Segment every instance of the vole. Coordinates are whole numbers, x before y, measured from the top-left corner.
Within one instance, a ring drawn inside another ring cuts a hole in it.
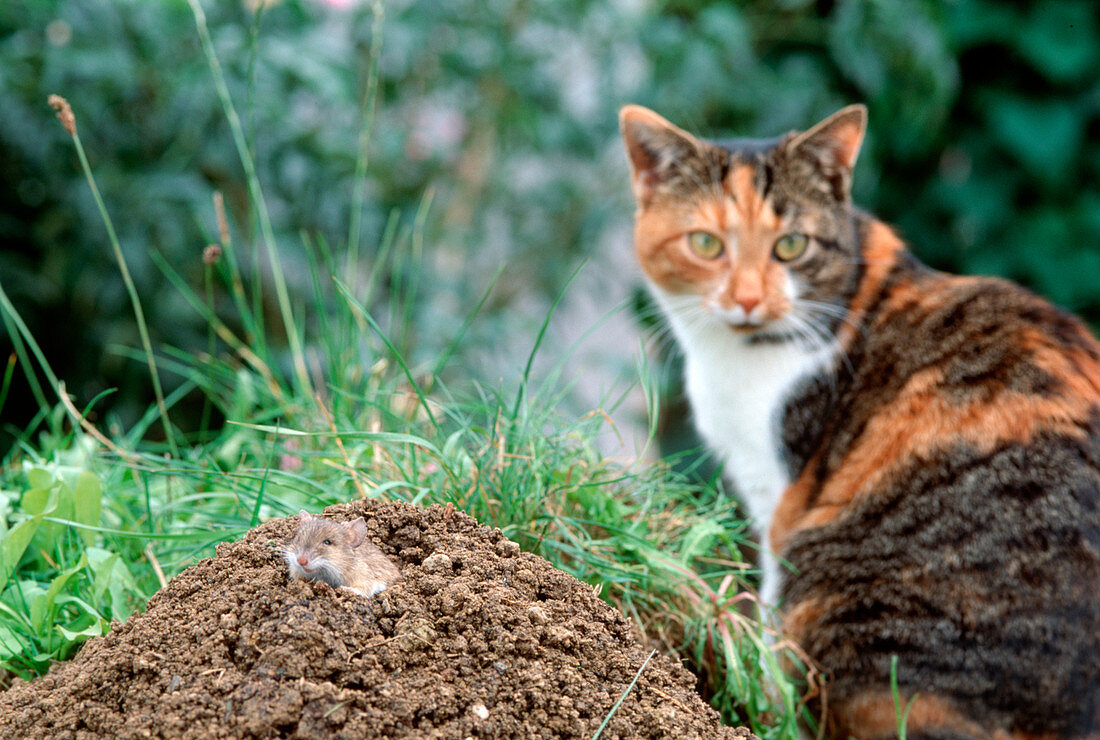
[[[349,522],[340,522],[313,516],[303,510],[299,513],[299,525],[293,537],[283,552],[292,578],[320,580],[336,588],[343,588],[366,597],[374,596],[403,577],[398,569],[366,536],[366,523],[362,517]]]

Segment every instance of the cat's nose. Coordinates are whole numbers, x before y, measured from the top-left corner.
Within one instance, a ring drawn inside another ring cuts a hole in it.
[[[762,297],[758,295],[744,295],[736,297],[735,302],[742,307],[747,316],[755,307],[761,303]]]
[[[733,303],[741,307],[747,317],[763,300],[765,291],[763,281],[763,276],[755,271],[745,270],[736,275],[730,287],[730,297]]]

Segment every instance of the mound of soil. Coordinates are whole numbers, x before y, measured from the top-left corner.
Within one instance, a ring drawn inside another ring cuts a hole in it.
[[[268,522],[180,574],[151,600],[146,611],[89,643],[72,659],[31,683],[18,682],[0,696],[0,737],[147,738],[311,737],[358,738],[400,737],[461,738],[592,737],[650,653],[637,641],[626,618],[595,596],[593,590],[465,515],[436,505],[426,510],[399,503],[362,501],[328,508],[326,515],[343,520],[366,516],[370,538],[400,566],[405,579],[369,600],[316,582],[290,581],[278,551],[294,531],[294,519]],[[602,738],[751,738],[749,731],[725,727],[694,690],[694,677],[674,660],[656,654],[605,729]]]

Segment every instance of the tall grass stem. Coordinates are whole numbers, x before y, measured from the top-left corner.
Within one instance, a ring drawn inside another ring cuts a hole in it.
[[[551,305],[541,325],[527,359],[510,417],[512,421],[516,420],[523,401],[527,394],[527,386],[533,366],[534,360],[541,346],[549,327],[551,319],[573,281],[579,274],[585,263],[583,260],[568,278]]]
[[[354,176],[348,239],[347,278],[354,294],[356,286],[354,277],[357,273],[361,229],[362,211],[365,199],[365,185],[367,168],[369,160],[369,142],[374,119],[377,96],[378,66],[382,45],[381,29],[384,16],[384,8],[382,0],[375,0],[372,4],[373,19],[371,33],[371,41],[368,57],[367,78],[363,101],[356,163]]]
[[[306,364],[303,347],[294,319],[289,294],[264,196],[239,116],[230,96],[224,74],[214,48],[204,12],[199,0],[187,0],[194,16],[202,47],[212,72],[213,81],[229,124],[245,174],[251,199],[255,207],[264,244],[270,263],[279,307],[292,357],[298,391],[306,397],[314,395]]]
[[[179,457],[179,451],[169,418],[148,331],[147,323],[141,303],[126,262],[110,216],[97,186],[78,133],[74,130],[71,134],[82,168],[107,231],[109,240],[111,245],[134,312],[141,343],[145,354],[154,392],[156,403],[161,419],[166,439],[173,457]]]
[[[56,390],[57,384],[47,363],[29,331],[17,313],[0,284],[0,304],[4,308],[3,315],[4,324],[7,329],[12,341],[14,352],[23,368],[24,374],[40,409],[49,408],[45,396],[27,352],[27,346],[26,342],[32,345],[32,350]]]

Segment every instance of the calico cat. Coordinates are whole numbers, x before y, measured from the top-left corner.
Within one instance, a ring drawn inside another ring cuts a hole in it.
[[[621,111],[621,128],[632,168],[636,212],[635,249],[656,301],[666,315],[685,357],[686,385],[696,425],[720,459],[758,530],[764,552],[761,598],[778,607],[779,624],[829,676],[825,727],[830,737],[870,740],[897,736],[897,709],[889,687],[893,655],[902,706],[911,701],[908,738],[1100,738],[1100,347],[1081,322],[1019,287],[998,279],[949,276],[922,265],[888,226],[852,206],[849,182],[865,130],[866,108],[847,107],[809,130],[770,140],[705,141],[644,108],[630,105]]]

